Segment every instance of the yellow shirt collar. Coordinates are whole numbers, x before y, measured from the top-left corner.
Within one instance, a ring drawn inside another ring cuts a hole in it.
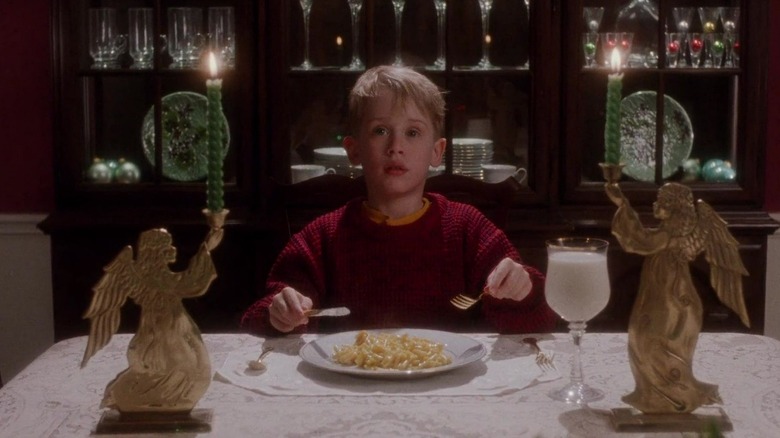
[[[430,206],[430,201],[426,198],[422,198],[423,204],[419,210],[406,216],[396,219],[392,219],[378,210],[371,207],[365,202],[363,202],[362,209],[364,215],[370,220],[378,224],[385,224],[391,226],[397,226],[411,224],[423,216]]]

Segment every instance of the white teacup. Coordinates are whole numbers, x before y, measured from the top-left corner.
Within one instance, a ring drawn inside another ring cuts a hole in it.
[[[311,164],[297,164],[295,165],[291,165],[291,177],[292,183],[298,183],[309,179],[327,174],[336,174],[335,170],[331,168],[327,168],[323,165]]]
[[[518,168],[513,165],[505,164],[482,164],[481,166],[485,181],[491,183],[500,183],[511,177],[517,180],[518,183],[523,183],[527,176],[527,170],[524,168]]]

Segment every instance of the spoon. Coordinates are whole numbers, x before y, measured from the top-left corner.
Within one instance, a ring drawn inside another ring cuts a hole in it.
[[[267,367],[265,363],[262,362],[263,358],[267,356],[273,349],[273,347],[264,347],[258,359],[248,361],[248,367],[253,370],[260,371],[265,371]]]

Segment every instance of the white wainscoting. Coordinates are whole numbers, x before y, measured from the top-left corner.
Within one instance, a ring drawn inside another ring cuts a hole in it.
[[[766,290],[766,298],[765,317],[764,334],[779,340],[780,340],[780,230],[774,234],[768,237],[767,261]],[[780,222],[780,212],[770,214],[776,221]]]
[[[35,358],[53,344],[54,338],[51,272],[50,239],[35,226],[44,219],[45,215],[23,214],[0,214],[0,372],[3,382],[7,382]]]

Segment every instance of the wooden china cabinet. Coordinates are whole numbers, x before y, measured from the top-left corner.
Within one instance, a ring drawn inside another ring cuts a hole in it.
[[[398,15],[391,0],[363,0],[353,23],[349,0],[312,0],[307,15],[299,1],[179,0],[54,0],[52,10],[56,88],[56,210],[40,226],[51,235],[56,338],[86,333],[88,325],[81,317],[103,268],[126,245],[135,245],[139,232],[155,226],[171,230],[180,259],[172,268],[183,269],[207,230],[200,211],[205,205],[204,174],[196,164],[204,146],[200,124],[208,74],[199,59],[182,67],[172,8],[193,8],[202,16],[202,25],[191,36],[200,56],[211,45],[208,23],[216,7],[232,7],[235,39],[234,66],[223,69],[223,104],[229,141],[225,162],[226,207],[230,209],[225,239],[213,256],[220,276],[205,296],[185,302],[203,331],[237,331],[239,314],[261,293],[266,274],[288,237],[314,216],[361,192],[360,169],[345,163],[337,148],[345,134],[346,93],[363,68],[349,68],[356,54],[366,67],[399,61],[422,72],[447,91],[446,135],[449,141],[444,169],[431,169],[430,188],[477,205],[502,226],[528,262],[546,269],[545,239],[569,235],[610,238],[611,301],[606,310],[589,325],[594,330],[625,330],[636,291],[642,257],[623,253],[609,233],[613,207],[606,198],[598,162],[603,161],[606,83],[610,69],[604,66],[606,32],[633,32],[640,56],[629,56],[623,71],[625,155],[631,159],[620,185],[650,226],[656,189],[669,180],[687,184],[727,220],[751,275],[743,282],[752,325],[748,330],[716,300],[708,284],[708,269],[703,259],[694,264],[693,273],[706,306],[705,330],[763,331],[767,235],[778,227],[763,211],[763,160],[765,153],[768,2],[720,0],[619,0],[530,1],[530,12],[524,0],[493,0],[484,33],[480,1],[406,0]],[[146,7],[155,49],[149,68],[136,68],[132,47],[105,65],[95,65],[91,52],[90,9],[113,8],[117,32],[132,41],[130,16]],[[687,40],[679,40],[680,53],[667,53],[666,34],[679,31],[676,8],[693,7],[687,35],[710,34],[722,36],[729,57],[715,61],[722,66],[691,67]],[[737,176],[716,183],[683,171],[691,159],[728,161]],[[485,182],[480,164],[492,162],[524,167],[529,173],[523,184]],[[291,164],[324,164],[338,173],[291,184]],[[703,25],[696,8],[740,8],[734,28],[720,17],[713,26]],[[626,8],[654,7],[656,20],[626,20]],[[595,29],[584,20],[584,8],[604,8]],[[115,161],[139,174],[100,174]],[[132,308],[123,315],[124,328],[136,327]],[[585,48],[591,30],[601,39]],[[594,66],[586,66],[585,53],[595,54]],[[679,59],[677,67],[668,65],[672,55]]]

